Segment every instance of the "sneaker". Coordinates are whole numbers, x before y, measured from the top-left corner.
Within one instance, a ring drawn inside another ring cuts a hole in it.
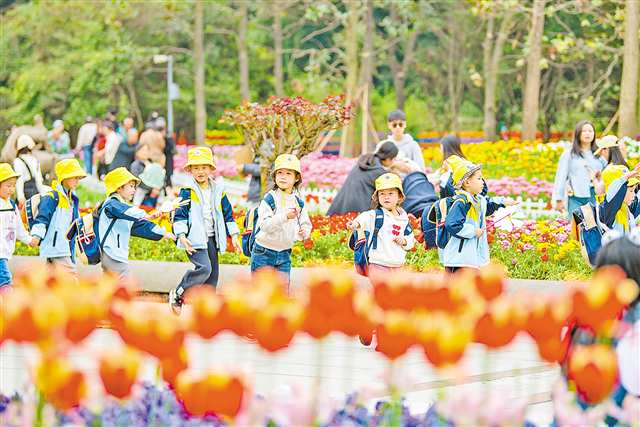
[[[168,300],[171,310],[174,314],[179,316],[181,314],[182,304],[183,306],[183,301],[181,297],[177,295],[176,288],[174,288],[170,290]]]

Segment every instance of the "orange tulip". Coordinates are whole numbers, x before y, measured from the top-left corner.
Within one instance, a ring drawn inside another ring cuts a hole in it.
[[[475,282],[478,292],[488,301],[496,298],[501,295],[505,287],[505,280],[506,274],[503,266],[495,264],[491,264],[481,268],[477,274]]]
[[[84,375],[79,371],[75,369],[67,359],[60,357],[53,357],[51,358],[44,358],[36,368],[35,381],[36,386],[42,393],[46,400],[56,407],[59,410],[64,411],[72,408],[78,406],[86,394],[87,388]]]
[[[209,339],[213,337],[223,330],[225,326],[224,322],[225,318],[222,314],[224,310],[224,301],[216,293],[215,289],[209,286],[201,286],[189,292],[188,296],[188,300],[192,308],[191,315],[190,329],[205,339]]]
[[[141,361],[140,354],[135,350],[126,347],[115,351],[110,351],[101,357],[100,361],[99,372],[101,378],[106,392],[111,395],[117,398],[122,399],[128,396],[137,378],[139,368]]]
[[[415,334],[415,329],[412,323],[410,316],[400,311],[387,311],[383,321],[376,329],[378,344],[376,350],[380,352],[392,360],[401,356],[407,352],[409,348],[417,342],[417,338]]]
[[[511,342],[520,330],[524,319],[524,313],[519,313],[515,305],[503,297],[493,301],[484,314],[477,320],[474,333],[475,341],[483,344],[490,348],[497,348],[505,346]]]
[[[612,392],[616,383],[618,370],[617,365],[617,359],[614,351],[610,346],[606,345],[597,344],[589,346],[579,345],[573,348],[569,357],[568,370],[568,378],[575,383],[578,393],[587,403],[594,404],[600,402],[609,396]]]
[[[239,377],[213,372],[197,375],[190,372],[184,372],[178,375],[176,386],[176,396],[182,403],[186,411],[193,416],[218,415],[233,418],[237,415],[241,408],[245,388],[243,382]]]
[[[267,307],[257,313],[256,322],[256,339],[262,348],[270,352],[275,352],[288,346],[299,327],[302,322],[303,316],[303,311],[301,306],[293,302],[289,302],[278,305],[274,305]]]
[[[160,364],[163,380],[167,382],[171,387],[175,387],[177,376],[182,372],[188,368],[188,361],[186,348],[182,347],[176,351],[175,354],[160,360]]]

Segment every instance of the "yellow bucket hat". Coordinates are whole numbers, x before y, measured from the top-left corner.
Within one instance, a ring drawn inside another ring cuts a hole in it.
[[[597,140],[596,141],[596,146],[598,147],[594,153],[594,156],[598,156],[601,151],[606,148],[618,147],[618,138],[614,135],[607,135]]]
[[[61,182],[66,179],[75,178],[85,178],[87,175],[85,171],[76,159],[66,159],[59,162],[55,164],[55,171],[58,181]]]
[[[461,188],[465,180],[466,180],[477,171],[481,169],[481,166],[473,163],[464,159],[460,159],[460,160],[452,165],[453,169],[452,175],[454,186],[459,189]]]
[[[0,163],[0,183],[5,181],[11,178],[16,178],[20,176],[20,175],[15,172],[10,164],[6,163]]]
[[[400,193],[403,198],[405,197],[403,190],[401,178],[397,174],[393,173],[385,173],[377,178],[375,181],[375,191],[372,197],[373,199],[379,191],[391,189],[398,189]]]
[[[136,177],[132,174],[124,167],[119,167],[110,172],[106,174],[105,179],[105,183],[106,191],[107,195],[110,195],[118,190],[119,188],[132,181],[140,182],[140,179]]]
[[[193,166],[202,165],[206,165],[210,166],[215,169],[216,167],[214,163],[213,157],[213,153],[211,149],[206,147],[198,147],[188,150],[187,161],[185,168]]]
[[[276,159],[274,163],[273,173],[280,169],[288,169],[293,170],[301,174],[301,166],[300,161],[295,155],[289,154],[280,154]]]
[[[610,185],[615,181],[619,179],[629,171],[625,166],[621,165],[608,165],[602,173],[602,179],[605,187],[605,191],[607,191]],[[637,177],[633,177],[628,180],[628,186],[633,186],[640,183],[640,181]]]

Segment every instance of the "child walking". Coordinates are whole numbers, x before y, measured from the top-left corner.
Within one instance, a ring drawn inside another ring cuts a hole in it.
[[[48,263],[60,265],[67,271],[71,273],[76,273],[75,244],[65,238],[71,225],[79,216],[79,200],[74,192],[80,180],[88,175],[76,159],[67,159],[59,162],[55,166],[55,171],[59,184],[53,184],[54,189],[42,196],[32,230],[32,234],[37,240],[40,247],[40,257],[44,258]]]
[[[638,226],[638,221],[640,218],[640,200],[635,196],[640,182],[640,163],[633,170],[629,171],[625,166],[619,165],[608,165],[601,174],[605,189],[605,197],[598,207],[599,220],[605,231],[616,230],[621,233],[628,233]]]
[[[295,194],[301,182],[301,170],[300,161],[296,156],[289,154],[282,154],[276,158],[272,174],[273,186],[261,202],[258,208],[258,218],[255,230],[255,242],[251,255],[251,271],[254,272],[265,267],[272,267],[289,277],[291,268],[291,250],[295,241],[307,239],[311,233],[312,225],[306,208],[301,200]]]
[[[0,164],[0,269],[0,289],[12,284],[12,276],[7,263],[12,256],[15,249],[16,238],[24,243],[33,247],[37,247],[37,240],[29,235],[22,221],[17,205],[11,199],[15,191],[17,179],[19,176],[7,163]]]
[[[401,268],[405,263],[406,253],[414,247],[415,243],[413,232],[407,213],[400,207],[405,198],[403,191],[401,178],[393,173],[387,173],[382,175],[375,180],[375,191],[372,197],[372,209],[362,213],[352,221],[347,224],[348,228],[364,235],[365,231],[376,240],[371,245],[368,255],[369,259],[368,273],[387,272]],[[376,218],[383,213],[383,220],[376,237],[374,237]]]
[[[102,247],[102,268],[104,272],[116,274],[122,280],[130,277],[128,258],[129,258],[129,242],[131,236],[157,241],[165,237],[174,240],[176,236],[150,221],[160,216],[161,212],[148,216],[145,211],[131,204],[137,184],[141,181],[122,166],[106,174],[105,183],[107,198],[99,209],[99,225],[98,232]]]
[[[239,229],[233,217],[233,210],[222,185],[211,177],[215,169],[211,148],[199,147],[189,150],[185,168],[191,175],[189,185],[181,189],[179,196],[186,204],[177,209],[174,219],[173,229],[178,238],[178,247],[184,249],[195,268],[186,273],[178,286],[170,291],[169,298],[170,307],[175,314],[180,314],[185,292],[193,286],[205,284],[217,287],[219,272],[218,253],[227,251],[227,237],[232,237],[234,246],[239,249]]]
[[[441,254],[441,259],[447,272],[451,273],[463,267],[477,268],[489,264],[489,248],[486,229],[486,217],[491,215],[501,207],[514,205],[518,202],[498,197],[489,198],[481,194],[484,187],[484,182],[480,165],[476,165],[466,160],[454,165],[452,175],[456,191],[453,202],[445,218],[445,231],[450,237]]]

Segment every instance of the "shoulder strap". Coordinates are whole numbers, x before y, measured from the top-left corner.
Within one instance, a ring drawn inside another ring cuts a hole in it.
[[[384,222],[384,213],[381,208],[377,208],[375,212],[375,216],[374,229],[372,235],[371,243],[370,245],[373,249],[377,249],[377,238],[380,230]]]
[[[276,209],[276,205],[275,200],[272,194],[271,193],[267,193],[264,198],[264,200],[272,210],[275,214]]]
[[[297,195],[295,196],[298,204],[301,210],[303,209],[305,205],[303,200],[299,197]]]
[[[17,158],[24,164],[28,171],[30,176],[30,179],[27,181],[34,179],[34,176],[31,170],[31,169],[28,164],[24,159],[19,156]]]
[[[101,253],[104,249],[104,245],[107,237],[110,233],[117,220],[117,218],[112,218],[110,223],[104,235],[105,236],[100,236],[100,247]],[[99,219],[100,214],[101,214],[104,207],[104,202],[100,205],[98,217]]]
[[[447,198],[443,198],[438,201],[441,219],[443,219],[446,217],[448,209],[448,203]]]

